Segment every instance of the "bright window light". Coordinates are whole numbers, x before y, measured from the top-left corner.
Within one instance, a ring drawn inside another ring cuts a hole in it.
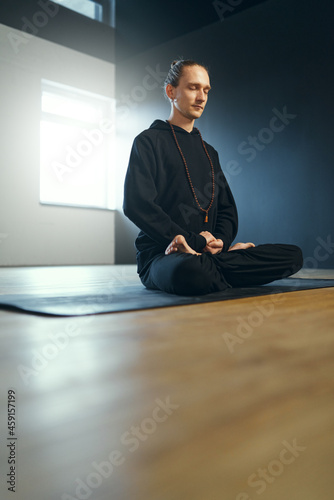
[[[63,95],[58,95],[53,92],[44,91],[42,95],[42,106],[43,112],[74,119],[80,120],[86,122],[95,123],[99,117],[99,111],[95,105],[88,102],[84,102],[74,97]]]
[[[64,6],[69,9],[79,13],[85,16],[95,20],[102,21],[102,5],[91,0],[53,0],[54,2]]]
[[[80,14],[97,21],[102,22],[111,26],[115,28],[115,0],[51,0],[54,2]]]
[[[40,202],[44,204],[51,204],[111,209],[115,208],[113,168],[115,129],[114,124],[115,100],[107,97],[86,92],[82,90],[48,81],[42,79],[41,119],[40,126]]]

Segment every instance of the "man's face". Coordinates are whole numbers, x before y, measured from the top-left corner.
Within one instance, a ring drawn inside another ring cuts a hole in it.
[[[178,87],[171,87],[173,102],[174,106],[179,113],[190,120],[198,119],[202,114],[206,105],[210,88],[210,80],[207,72],[203,67],[195,65],[197,66],[187,66],[183,68],[183,73],[180,79]]]

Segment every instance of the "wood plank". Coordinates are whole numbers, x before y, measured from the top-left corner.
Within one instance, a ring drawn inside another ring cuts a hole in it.
[[[6,394],[8,388],[15,388],[17,395],[17,500],[33,500],[87,498],[98,500],[219,500],[287,499],[300,500],[331,500],[334,483],[332,468],[334,460],[334,363],[334,289],[329,288],[214,303],[77,318],[49,318],[4,311],[0,311],[2,357],[1,397],[1,498],[15,498],[6,488],[7,459]],[[1,293],[41,290],[67,286],[100,287],[113,278],[107,265],[87,268],[49,269],[49,273],[37,268],[0,270]],[[112,468],[111,460],[118,462],[114,450],[119,450],[118,461],[124,462]],[[86,486],[75,490],[81,480]]]

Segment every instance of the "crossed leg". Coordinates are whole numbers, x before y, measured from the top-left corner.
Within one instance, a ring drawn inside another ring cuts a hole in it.
[[[181,295],[201,295],[224,290],[229,287],[258,286],[280,279],[285,278],[298,271],[302,266],[303,261],[301,249],[296,246],[284,244],[267,244],[225,252],[215,255],[208,252],[201,254],[194,251],[187,243],[184,237],[177,235],[167,248],[165,254],[160,254],[155,257],[145,275],[141,277],[143,284],[148,288],[161,290],[170,293]]]

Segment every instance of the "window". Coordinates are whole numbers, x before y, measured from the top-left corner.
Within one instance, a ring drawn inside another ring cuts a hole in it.
[[[115,28],[114,16],[115,0],[52,0],[56,3],[81,14],[92,19],[105,23]]]
[[[41,120],[40,125],[40,203],[115,209],[114,188],[112,164],[112,155],[115,129],[114,120],[115,100],[107,97],[94,94],[78,89],[48,81],[42,80]]]

